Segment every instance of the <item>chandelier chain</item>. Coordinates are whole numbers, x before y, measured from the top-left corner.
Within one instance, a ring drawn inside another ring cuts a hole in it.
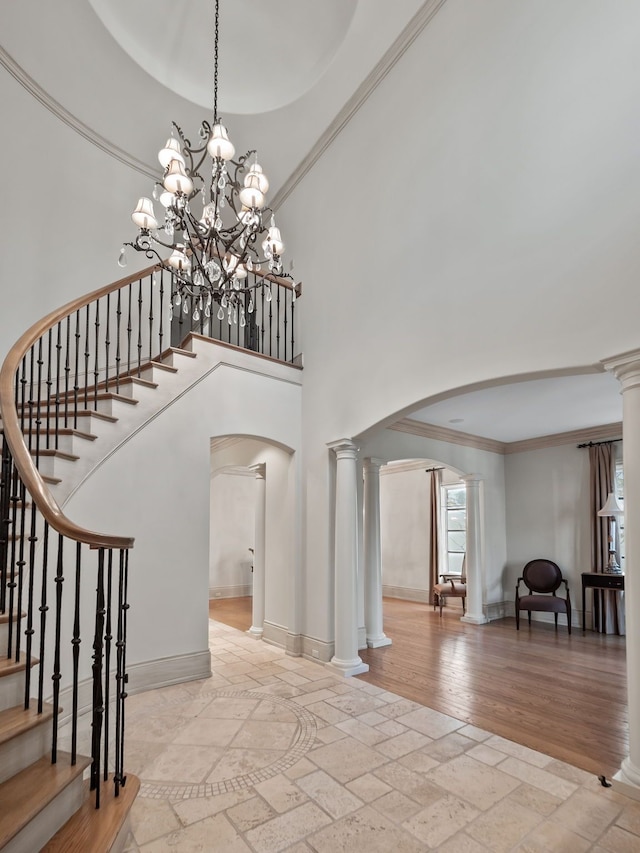
[[[218,97],[218,53],[219,31],[219,0],[216,0],[215,5],[214,52],[214,124],[218,123],[218,109],[217,105]]]

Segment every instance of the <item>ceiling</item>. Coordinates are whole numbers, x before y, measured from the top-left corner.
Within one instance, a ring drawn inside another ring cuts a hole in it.
[[[156,153],[164,142],[174,118],[193,136],[202,118],[211,118],[213,71],[213,0],[184,0],[180,5],[164,0],[61,0],[54,4],[33,0],[0,4],[0,61],[54,114],[106,151],[133,168],[131,199],[123,200],[123,222],[133,201],[157,171]],[[220,108],[237,149],[256,147],[271,184],[270,199],[284,198],[283,189],[309,168],[361,104],[447,0],[277,0],[222,0],[220,35]],[[622,407],[618,383],[610,374],[593,372],[496,386],[438,401],[410,414],[412,419],[505,442],[509,442],[621,421]],[[70,20],[79,38],[68,38]]]
[[[589,373],[578,375],[546,378],[499,385],[447,398],[415,411],[409,415],[411,419],[457,431],[507,443],[543,436],[595,427],[622,421],[622,400],[619,381],[610,373]]]

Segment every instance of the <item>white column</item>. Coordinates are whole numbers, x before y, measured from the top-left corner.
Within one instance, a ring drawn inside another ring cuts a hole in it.
[[[461,621],[473,624],[485,624],[490,620],[485,616],[483,607],[484,575],[482,540],[481,487],[482,477],[478,474],[470,474],[460,477],[466,483],[466,519],[467,523],[466,538],[466,572],[467,582],[466,615],[461,617]]]
[[[637,574],[640,570],[640,349],[603,361],[604,366],[618,378],[622,385],[623,409],[624,514],[625,518],[625,592],[626,648],[629,736],[629,754],[623,761],[620,769],[613,777],[614,788],[640,801],[640,579]]]
[[[383,632],[383,611],[382,588],[380,530],[380,467],[385,461],[368,457],[364,462],[364,548],[365,614],[366,640],[367,646],[373,648],[391,645],[391,640]]]
[[[251,467],[255,474],[256,480],[255,513],[255,531],[253,571],[252,625],[248,633],[258,639],[262,638],[265,613],[265,548],[266,526],[266,464],[259,464]]]
[[[336,455],[335,510],[335,605],[334,609],[335,627],[335,652],[330,665],[343,675],[348,676],[368,671],[368,665],[362,662],[358,654],[357,554],[357,488],[356,471],[357,448],[350,440],[344,439],[329,445]]]

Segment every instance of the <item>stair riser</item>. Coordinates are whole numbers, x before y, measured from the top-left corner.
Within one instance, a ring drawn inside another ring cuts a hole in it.
[[[49,725],[42,724],[0,745],[0,783],[11,777],[42,757],[49,748],[51,734],[49,721]]]
[[[38,468],[42,476],[56,477],[54,478],[64,479],[74,475],[74,471],[75,461],[59,457],[45,456],[40,458]]]
[[[19,671],[6,676],[0,679],[0,710],[4,710],[8,708],[14,707],[24,701],[25,677],[24,671]]]
[[[72,815],[81,806],[83,799],[83,783],[81,774],[62,791],[17,835],[3,848],[3,853],[33,853],[40,850],[44,845]]]

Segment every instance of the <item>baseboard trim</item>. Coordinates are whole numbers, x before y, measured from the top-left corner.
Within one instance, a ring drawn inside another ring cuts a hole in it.
[[[287,633],[286,642],[286,652],[288,655],[300,657],[303,652],[303,638],[301,634],[295,634]]]
[[[383,596],[404,600],[426,603],[431,603],[431,596],[429,590],[423,589],[405,587],[390,585],[383,585],[382,590]]]
[[[128,690],[130,694],[190,681],[205,679],[211,677],[211,657],[209,649],[205,650],[128,665]]]
[[[286,627],[265,620],[263,624],[263,631],[262,638],[264,642],[286,650],[287,643],[288,631]]]
[[[232,598],[251,596],[252,594],[252,584],[240,584],[236,585],[213,587],[209,587],[209,599]]]
[[[303,657],[316,662],[329,663],[334,655],[335,644],[331,642],[322,641],[316,638],[302,635],[302,655]]]

